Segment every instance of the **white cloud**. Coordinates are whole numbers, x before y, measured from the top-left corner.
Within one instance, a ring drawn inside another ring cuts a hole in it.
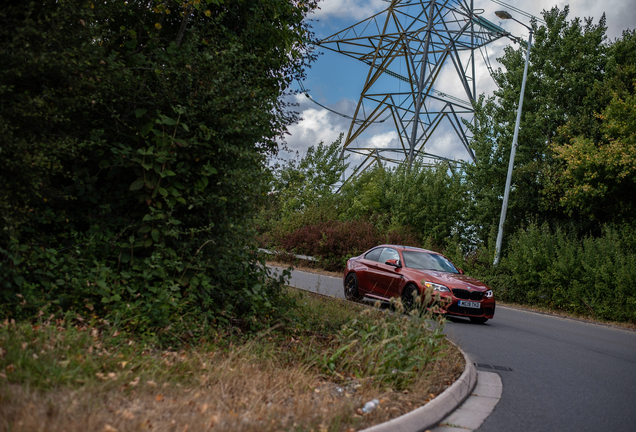
[[[596,24],[604,12],[607,17],[609,38],[620,37],[623,29],[636,28],[636,8],[633,1],[617,0],[536,0],[532,1],[522,0],[505,0],[505,3],[530,14],[542,18],[541,12],[556,6],[562,9],[568,4],[570,8],[569,18],[580,17],[593,17]],[[350,25],[373,15],[385,9],[389,6],[388,2],[380,0],[324,0],[318,3],[319,9],[310,17],[319,19],[324,22],[335,19],[343,19],[348,20]],[[484,9],[483,17],[499,24],[500,20],[493,14],[497,10],[507,9],[506,7],[489,0],[475,0],[474,4],[475,10]],[[527,31],[519,24],[510,21],[505,23],[505,28],[516,26],[517,30],[527,36]],[[515,12],[511,8],[510,13],[522,22],[529,22],[528,18]]]
[[[368,139],[368,145],[375,148],[398,148],[398,135],[396,131],[390,131],[374,135]]]
[[[436,132],[435,136],[427,144],[425,151],[431,154],[457,160],[470,160],[470,157],[456,134],[450,125]]]
[[[291,135],[287,139],[288,148],[293,151],[297,151],[301,154],[305,153],[309,146],[315,146],[321,142],[329,144],[336,140],[340,133],[346,133],[349,127],[350,120],[327,110],[314,103],[303,95],[299,94],[294,97],[294,102],[300,105],[296,109],[300,114],[301,120],[296,124],[292,125],[288,128]],[[328,106],[335,111],[341,113],[353,112],[355,102],[348,99],[342,99],[332,106]]]
[[[345,18],[353,21],[367,18],[382,10],[387,8],[388,4],[380,0],[323,0],[318,3],[318,8],[311,18],[327,19],[330,18]]]

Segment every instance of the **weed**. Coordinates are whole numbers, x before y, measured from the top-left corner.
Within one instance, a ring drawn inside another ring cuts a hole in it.
[[[42,316],[34,323],[1,323],[0,328],[0,417],[4,419],[0,430],[24,431],[38,429],[54,431],[107,430],[185,430],[207,430],[210,426],[219,431],[328,430],[335,431],[366,427],[410,411],[446,388],[462,372],[463,360],[456,350],[444,344],[439,332],[428,328],[423,317],[395,314],[290,289],[288,294],[297,304],[297,313],[267,324],[266,329],[256,333],[245,332],[239,327],[219,327],[172,346],[162,345],[156,335],[136,336],[101,319],[83,320],[72,313],[59,318]],[[367,415],[359,415],[356,411],[372,398],[380,400],[380,407]],[[321,359],[333,357],[334,369],[326,368]],[[352,337],[364,342],[351,345]],[[351,330],[360,327],[356,336]]]
[[[428,305],[432,293],[426,292],[426,299],[417,298],[415,302],[417,306],[406,315],[400,298],[393,302],[397,315],[388,310],[367,310],[341,327],[337,334],[337,348],[323,355],[321,362],[323,368],[338,377],[354,376],[360,379],[372,379],[389,387],[401,390],[410,386],[426,368],[428,364],[439,359],[440,351],[443,347],[443,332],[444,320],[442,315],[435,315],[422,305]],[[433,318],[434,325],[429,324]]]

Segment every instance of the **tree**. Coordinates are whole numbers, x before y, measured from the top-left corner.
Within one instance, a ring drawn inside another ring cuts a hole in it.
[[[608,100],[607,104],[594,115],[598,127],[594,130],[580,128],[576,123],[570,121],[559,130],[559,140],[552,144],[551,149],[555,154],[556,159],[561,162],[558,181],[548,186],[546,193],[558,199],[558,204],[569,214],[579,213],[601,223],[608,222],[620,223],[633,220],[636,209],[636,118],[636,31],[625,31],[621,39],[614,42],[608,49],[608,62],[607,73],[604,81],[597,83],[594,93],[603,101]]]
[[[459,237],[462,233],[463,210],[465,203],[465,191],[460,173],[453,174],[445,163],[439,163],[431,168],[419,162],[409,169],[406,165],[402,165],[393,170],[387,178],[389,182],[385,188],[386,198],[392,223],[397,226],[409,226],[424,240],[439,248],[443,248],[452,236]]]
[[[562,11],[557,8],[542,13],[547,25],[539,27],[534,22],[535,42],[532,48],[521,121],[505,230],[509,233],[537,218],[543,221],[557,222],[566,220],[560,209],[554,207],[543,189],[560,173],[553,168],[556,162],[550,143],[559,139],[558,128],[569,122],[578,128],[593,131],[599,129],[593,115],[599,108],[599,98],[592,90],[596,82],[603,80],[607,61],[605,39],[606,26],[604,15],[595,26],[591,19],[567,21],[569,9],[567,5]],[[475,227],[479,241],[486,242],[492,229],[498,223],[524,65],[526,45],[522,44],[518,49],[507,47],[503,57],[499,59],[506,71],[499,70],[493,75],[499,88],[491,98],[479,98],[476,105],[476,123],[470,126],[474,136],[473,145],[477,160],[475,164],[466,166],[466,178],[474,199],[469,210],[470,224]]]
[[[305,209],[321,200],[332,196],[335,192],[334,187],[341,179],[348,166],[346,162],[347,157],[341,157],[343,133],[329,146],[320,141],[317,147],[310,146],[303,158],[289,160],[282,166],[275,170],[273,186],[274,192],[278,197],[281,211],[284,217]]]
[[[390,229],[397,229],[407,227],[415,232],[419,238],[438,248],[443,248],[452,236],[461,236],[464,232],[463,220],[466,195],[461,173],[450,173],[448,165],[441,163],[430,167],[421,160],[417,160],[411,168],[404,164],[393,168],[379,167],[350,182],[343,190],[343,200],[349,203],[344,213],[347,218],[370,218]]]
[[[0,100],[0,182],[0,216],[4,229],[0,234],[1,274],[9,313],[16,300],[15,293],[31,293],[36,307],[52,302],[65,308],[95,302],[98,312],[112,313],[131,304],[148,325],[165,325],[176,317],[198,310],[210,319],[220,318],[219,311],[240,315],[272,307],[268,296],[259,291],[269,283],[246,247],[254,236],[248,222],[268,187],[264,160],[277,151],[276,139],[296,117],[280,99],[293,79],[302,78],[310,56],[311,32],[303,19],[316,3],[275,0],[233,1],[166,1],[114,0],[103,2],[55,1],[5,2],[0,9]]]

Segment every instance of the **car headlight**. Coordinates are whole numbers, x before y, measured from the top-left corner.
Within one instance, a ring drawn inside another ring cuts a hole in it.
[[[493,292],[492,290],[488,290],[487,292],[486,290],[485,297],[488,298],[492,298],[493,296]]]
[[[443,292],[450,292],[449,288],[443,285],[425,281],[424,282],[425,287],[429,288],[433,288],[434,291]]]

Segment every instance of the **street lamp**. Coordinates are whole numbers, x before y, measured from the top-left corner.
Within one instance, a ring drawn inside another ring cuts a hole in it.
[[[503,230],[506,217],[512,175],[516,150],[520,122],[528,67],[530,51],[532,42],[533,29],[512,17],[507,11],[498,11],[494,14],[501,19],[511,19],[524,26],[529,30],[529,35],[526,58],[518,108],[517,113],[513,139],[508,169],[505,189],[496,244],[495,256],[493,265],[496,266],[499,262],[503,237]]]

